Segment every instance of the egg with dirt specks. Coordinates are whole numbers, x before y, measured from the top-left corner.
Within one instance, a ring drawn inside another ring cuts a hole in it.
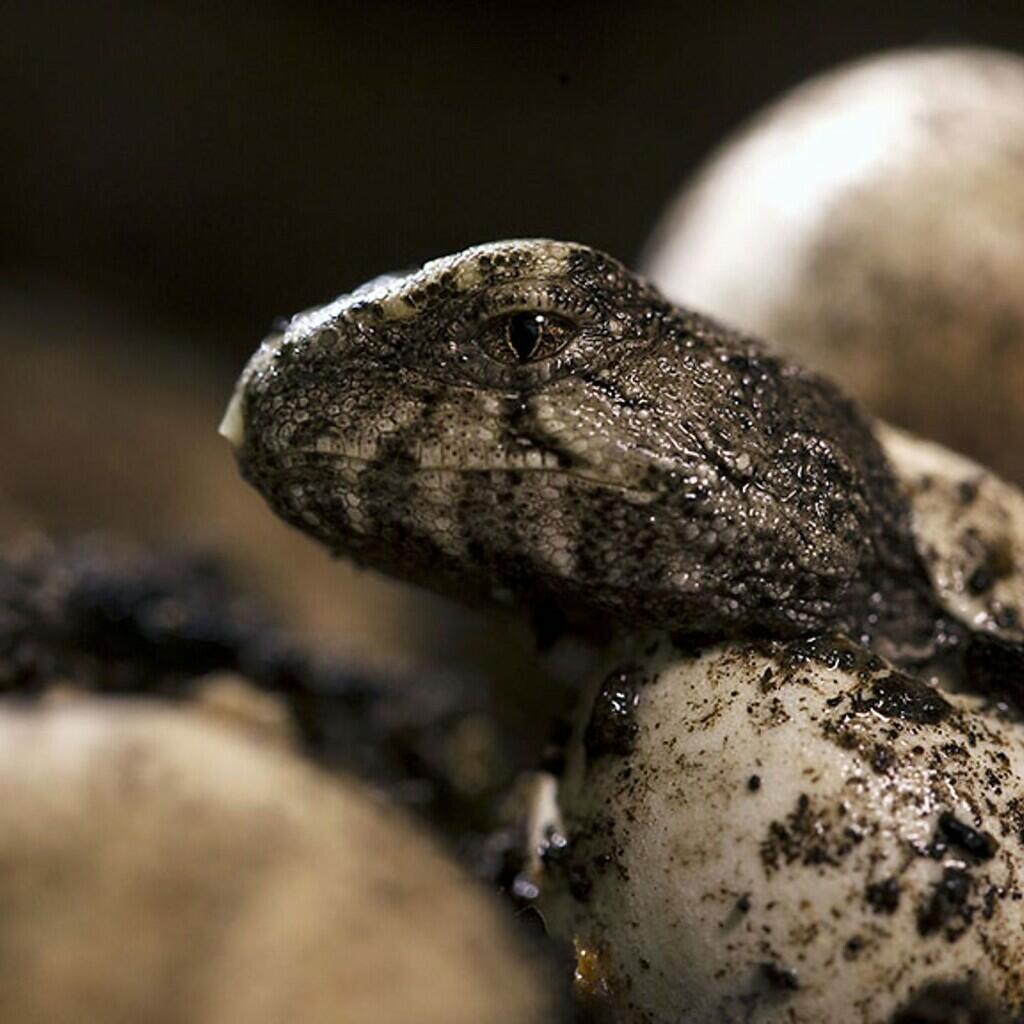
[[[550,928],[577,948],[579,995],[625,1024],[770,1024],[868,1024],[921,1019],[930,1000],[992,1014],[961,1019],[997,1020],[1024,1007],[1024,729],[980,708],[978,699],[944,693],[841,637],[681,650],[663,636],[623,647],[582,703],[560,796],[563,836],[545,862],[542,907]]]

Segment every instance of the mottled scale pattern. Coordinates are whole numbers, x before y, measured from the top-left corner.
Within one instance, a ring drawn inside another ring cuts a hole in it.
[[[382,277],[325,306],[299,315],[263,343],[240,380],[231,412],[241,470],[283,518],[317,537],[340,555],[469,600],[492,598],[559,610],[569,617],[720,635],[790,635],[832,627],[906,651],[932,642],[937,612],[916,551],[906,504],[868,422],[832,385],[752,339],[672,304],[612,258],[579,244],[527,239],[479,246],[405,274]],[[524,324],[543,324],[542,355],[524,352]]]

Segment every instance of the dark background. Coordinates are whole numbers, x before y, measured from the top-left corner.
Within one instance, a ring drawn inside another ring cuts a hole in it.
[[[905,4],[806,7],[760,3],[459,3],[172,2],[0,2],[0,91],[3,127],[0,167],[0,274],[15,292],[54,283],[79,289],[238,364],[276,316],[325,300],[370,276],[492,238],[541,234],[585,241],[632,260],[665,200],[714,143],[758,107],[809,74],[856,55],[891,46],[974,42],[1024,50],[1024,16],[1017,5]]]

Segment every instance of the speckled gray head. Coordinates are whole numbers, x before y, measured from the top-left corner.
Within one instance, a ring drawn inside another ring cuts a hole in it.
[[[417,272],[380,278],[327,305],[299,315],[260,346],[240,381],[223,426],[235,444],[242,471],[278,513],[343,555],[473,601],[484,595],[561,608],[575,618],[608,612],[619,621],[719,634],[804,632],[818,628],[845,628],[867,638],[893,625],[930,632],[927,590],[909,531],[907,509],[869,426],[832,386],[751,340],[671,305],[614,259],[581,245],[542,240],[491,243],[427,264]]]

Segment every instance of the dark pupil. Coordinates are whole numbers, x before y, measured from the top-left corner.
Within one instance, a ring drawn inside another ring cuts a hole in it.
[[[545,320],[544,315],[524,312],[512,316],[508,323],[508,342],[520,361],[526,362],[536,353],[543,333]]]

